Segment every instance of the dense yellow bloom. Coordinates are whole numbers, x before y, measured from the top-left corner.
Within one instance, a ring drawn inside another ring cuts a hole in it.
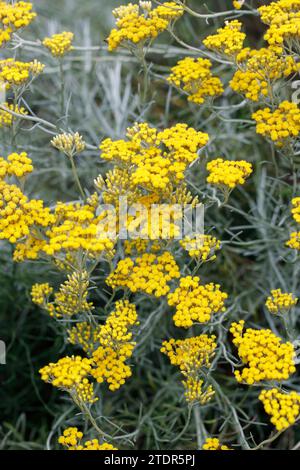
[[[92,374],[99,383],[106,381],[111,391],[119,389],[125,382],[127,378],[131,376],[131,368],[124,362],[131,357],[136,343],[132,341],[133,337],[132,328],[139,324],[135,305],[130,304],[127,300],[116,302],[115,309],[108,317],[104,325],[100,327],[97,339],[100,345],[93,353],[92,357],[94,366]]]
[[[203,368],[209,368],[216,349],[215,336],[200,335],[200,336],[188,338],[183,340],[178,340],[172,339],[164,342],[160,351],[168,356],[172,365],[179,367],[184,379],[182,382],[185,389],[185,396],[188,402],[200,402],[200,404],[205,404],[215,395],[211,385],[203,387],[205,381],[201,379],[201,373]]]
[[[294,44],[297,48],[300,35],[300,25],[299,21],[300,17],[300,4],[299,0],[280,0],[277,2],[273,2],[269,5],[258,8],[262,21],[268,25],[269,27],[264,37],[270,45],[283,47],[285,41],[290,49]]]
[[[274,388],[269,390],[262,390],[259,396],[259,400],[261,401],[264,407],[266,413],[271,416],[270,422],[275,426],[278,431],[282,431],[293,425],[300,416],[300,395],[295,391],[288,393],[283,393]]]
[[[238,185],[243,185],[252,172],[252,164],[243,160],[237,161],[225,160],[221,158],[218,158],[208,163],[206,168],[209,174],[207,178],[207,182],[213,185],[224,186],[230,189],[234,189]]]
[[[193,237],[188,236],[181,240],[180,244],[184,249],[188,251],[189,255],[190,256],[199,260],[203,262],[212,261],[217,258],[215,252],[221,248],[221,242],[216,238],[210,235],[199,234]]]
[[[0,156],[0,179],[11,176],[16,176],[14,177],[20,178],[32,172],[33,170],[32,160],[28,157],[26,152],[19,153],[13,153],[8,156],[6,161]]]
[[[209,322],[213,314],[225,311],[224,302],[227,299],[228,295],[220,290],[220,285],[218,284],[211,283],[204,285],[200,285],[200,277],[196,277],[188,276],[180,279],[179,287],[173,292],[168,295],[168,305],[176,307],[176,312],[173,317],[174,322],[177,327],[189,328],[195,323],[204,323]]]
[[[151,253],[146,253],[134,260],[127,258],[119,262],[116,268],[109,276],[106,281],[109,286],[113,288],[120,287],[127,287],[133,292],[141,291],[145,293],[156,297],[160,297],[167,294],[170,289],[169,283],[172,279],[179,278],[180,274],[179,267],[178,267],[174,258],[168,251],[159,256]]]
[[[101,225],[104,231],[102,232],[99,227],[100,222],[107,216],[104,213],[97,216],[95,206],[88,204],[72,203],[68,204],[62,203],[57,203],[54,214],[55,222],[46,233],[48,239],[47,244],[44,248],[45,253],[51,256],[56,253],[77,251],[82,249],[88,252],[92,255],[111,252],[114,247],[114,241],[110,239],[106,233],[105,228]]]
[[[10,243],[15,243],[23,237],[29,235],[30,229],[33,225],[39,225],[42,227],[46,227],[53,222],[53,217],[51,214],[49,209],[44,207],[43,201],[39,200],[29,200],[16,185],[7,183],[0,180],[0,239],[6,239],[10,241]]]
[[[9,112],[9,110],[15,112],[15,113],[24,115],[28,114],[25,108],[12,104],[6,102],[1,105],[8,109],[8,111],[4,111],[3,109],[0,109],[0,128],[3,127],[8,127],[12,126],[13,122],[18,118]]]
[[[225,23],[225,27],[217,29],[217,33],[213,35],[208,36],[203,42],[206,47],[216,52],[233,58],[242,50],[244,41],[246,37],[245,33],[241,32],[242,23],[237,20],[233,20]]]
[[[77,427],[70,427],[65,429],[62,435],[58,439],[58,443],[62,445],[68,449],[66,450],[77,450],[75,451],[82,450],[119,450],[112,445],[105,442],[101,444],[99,443],[98,439],[94,439],[86,441],[82,444],[81,441],[83,437],[83,433],[79,431]]]
[[[223,93],[224,89],[221,81],[219,78],[212,75],[211,70],[212,64],[210,60],[201,58],[195,59],[190,57],[186,57],[178,62],[171,70],[171,73],[167,79],[171,83],[181,88],[188,93],[188,100],[198,104],[202,104],[206,98],[217,96]]]
[[[174,2],[167,2],[152,10],[149,5],[143,8],[144,1],[138,5],[130,4],[116,8],[113,12],[116,19],[116,28],[111,31],[108,40],[108,49],[111,51],[122,45],[131,48],[138,44],[143,47],[146,43],[148,44],[159,35],[162,31],[166,30],[171,22],[182,16],[184,12],[183,8]]]
[[[238,349],[238,355],[246,366],[240,371],[235,371],[235,376],[238,382],[244,382],[250,385],[266,380],[272,380],[281,381],[286,380],[296,371],[294,359],[295,355],[295,351],[293,345],[289,342],[283,343],[281,339],[268,329],[264,329],[260,330],[249,328],[243,333],[244,325],[244,321],[242,320],[238,323],[232,323],[230,330],[234,337],[233,342]]]
[[[186,124],[178,124],[160,132],[145,123],[137,124],[127,130],[128,141],[121,140],[113,141],[110,139],[105,139],[100,146],[102,158],[114,162],[122,168],[126,167],[129,171],[128,176],[133,186],[142,188],[156,193],[160,191],[166,191],[171,184],[176,185],[184,179],[184,173],[190,163],[198,158],[198,151],[207,144],[209,137],[206,133],[200,132],[188,127]]]
[[[283,77],[287,77],[293,73],[298,71],[299,67],[292,56],[288,56],[278,55],[272,48],[262,48],[258,50],[253,50],[246,48],[239,53],[236,59],[239,67],[230,83],[231,88],[237,92],[245,95],[245,97],[253,101],[259,101],[259,99],[272,95],[272,87],[275,82]]]
[[[28,174],[32,172],[33,170],[32,160],[28,157],[26,152],[23,152],[19,154],[15,153],[10,154],[7,158],[9,164],[8,169],[8,175],[13,175],[17,177],[17,178],[21,178]]]
[[[35,17],[36,17],[36,13],[32,12],[32,3],[22,1],[11,4],[6,1],[0,1],[0,47],[6,42],[10,40],[12,32],[21,28],[25,27],[30,24]]]
[[[300,223],[300,197],[296,197],[292,199],[292,207],[293,205],[291,212],[295,221],[298,223]]]
[[[11,58],[0,61],[0,82],[4,83],[8,90],[11,86],[18,87],[25,85],[27,83],[33,78],[40,74],[44,70],[44,65],[39,62],[35,60],[31,62],[25,62],[17,61]]]
[[[58,363],[52,363],[40,369],[41,379],[45,382],[51,383],[52,385],[70,393],[73,399],[77,402],[84,401],[82,402],[93,403],[97,400],[94,396],[93,384],[89,382],[88,377],[91,373],[91,360],[77,356],[73,356],[69,357],[67,356],[58,360]]]
[[[294,249],[300,251],[300,232],[292,232],[290,235],[290,239],[286,242],[286,246],[287,246],[292,249]]]
[[[298,300],[292,293],[282,293],[281,289],[271,290],[271,296],[268,297],[265,305],[271,313],[284,313],[288,312],[291,308],[297,304]]]
[[[56,148],[68,156],[74,156],[84,151],[86,144],[81,135],[77,132],[73,134],[68,134],[66,133],[57,135],[51,140],[51,144]]]
[[[53,293],[53,288],[48,284],[50,283],[43,283],[41,284],[35,284],[32,286],[31,293],[32,301],[37,305],[45,307],[47,304],[49,296]]]
[[[260,109],[251,116],[256,122],[256,132],[266,137],[275,142],[276,146],[281,147],[290,143],[299,135],[300,129],[300,110],[296,104],[288,101],[283,101],[273,113],[269,108]]]
[[[208,438],[204,441],[206,442],[203,444],[202,450],[219,451],[224,451],[233,450],[228,447],[228,446],[221,444],[218,438]]]
[[[43,40],[43,45],[48,48],[53,56],[57,57],[61,57],[63,56],[72,49],[72,44],[74,36],[75,35],[71,32],[63,32],[61,33],[52,35],[51,37],[48,37]]]

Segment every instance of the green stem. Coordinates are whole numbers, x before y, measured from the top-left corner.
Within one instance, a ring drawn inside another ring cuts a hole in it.
[[[78,175],[76,167],[73,156],[71,155],[69,155],[69,157],[71,164],[72,172],[76,183],[81,195],[84,200],[85,198],[85,194],[81,185]]]

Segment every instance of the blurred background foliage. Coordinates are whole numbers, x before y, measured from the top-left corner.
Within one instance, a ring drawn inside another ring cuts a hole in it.
[[[225,338],[232,319],[243,317],[251,324],[269,326],[280,333],[280,326],[264,312],[263,303],[270,289],[279,286],[295,292],[297,286],[298,272],[291,256],[284,247],[291,224],[287,208],[292,194],[291,183],[284,162],[276,176],[268,144],[255,135],[250,106],[239,106],[243,98],[232,93],[227,86],[233,72],[219,63],[214,68],[226,86],[225,94],[214,103],[220,109],[188,104],[185,97],[169,87],[161,78],[178,59],[186,55],[186,51],[168,34],[163,34],[154,44],[147,57],[151,67],[151,105],[145,110],[140,102],[139,93],[142,78],[139,65],[125,50],[110,54],[106,52],[105,38],[114,24],[111,9],[123,2],[112,0],[33,0],[38,17],[28,29],[20,34],[23,40],[34,41],[67,29],[75,33],[75,46],[95,50],[74,50],[64,60],[65,108],[61,109],[59,99],[61,78],[57,61],[34,43],[26,42],[3,52],[4,56],[13,55],[24,60],[36,58],[47,65],[45,71],[34,83],[24,102],[34,114],[66,130],[79,131],[94,149],[85,151],[78,162],[81,179],[88,191],[92,191],[94,178],[108,169],[108,165],[100,160],[97,148],[103,137],[122,138],[127,127],[137,120],[146,120],[158,127],[169,126],[176,122],[185,122],[210,134],[211,142],[201,163],[193,168],[189,175],[190,187],[202,198],[205,185],[205,166],[207,158],[221,155],[228,158],[249,160],[255,164],[255,173],[245,188],[235,190],[230,199],[230,208],[219,210],[215,205],[206,209],[206,228],[224,241],[224,249],[216,262],[202,268],[202,280],[219,282],[230,295],[231,306],[222,326],[218,325],[219,333]],[[22,449],[55,448],[58,431],[64,426],[81,422],[71,402],[61,393],[40,381],[38,371],[41,366],[73,349],[65,345],[64,332],[31,303],[29,294],[32,283],[48,281],[57,284],[63,279],[54,270],[40,263],[13,264],[11,260],[11,248],[6,244],[0,243],[0,338],[7,343],[7,366],[0,366],[0,449]],[[153,304],[143,299],[139,307],[142,323],[149,326],[140,338],[133,359],[133,379],[114,395],[102,388],[97,410],[110,432],[117,434],[128,432],[126,446],[132,445],[136,448],[196,448],[195,425],[189,420],[178,373],[159,352],[161,341],[171,335],[179,337],[181,331],[171,326],[171,316],[164,304],[159,305],[159,314],[152,318]],[[50,206],[57,200],[76,200],[76,190],[68,164],[58,152],[49,145],[53,131],[24,121],[13,144],[9,133],[0,129],[0,154],[6,154],[12,150],[26,150],[34,161],[35,169],[26,186],[28,194],[45,200]],[[216,433],[232,402],[240,414],[246,433],[259,442],[272,430],[268,425],[253,426],[267,420],[257,400],[257,390],[237,385],[226,362],[214,374],[222,390],[216,407],[204,408],[205,423]],[[199,47],[202,39],[222,24],[222,20],[204,21],[185,15],[176,26],[176,34],[187,43]],[[243,20],[248,36],[248,44],[256,48],[262,43],[263,26],[258,19],[250,17]],[[197,11],[232,9],[231,0],[195,0],[188,3]],[[107,294],[104,282],[104,274],[100,268],[94,281],[100,293],[92,291],[93,301],[102,311]],[[274,445],[280,448],[296,438],[292,428]],[[299,378],[292,378],[293,389],[300,390]],[[228,439],[237,440],[234,432]],[[256,1],[253,6],[268,2]],[[189,261],[181,258],[182,266]]]

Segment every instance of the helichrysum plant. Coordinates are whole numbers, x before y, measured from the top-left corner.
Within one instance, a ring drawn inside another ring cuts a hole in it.
[[[8,386],[24,375],[27,387],[21,397],[18,389],[14,405],[22,418],[6,417],[0,428],[0,447],[43,448],[73,450],[179,449],[220,450],[299,449],[300,392],[299,373],[299,307],[300,197],[299,192],[300,116],[298,83],[300,44],[300,0],[277,0],[261,6],[242,0],[204,3],[189,1],[133,1],[118,5],[101,2],[111,21],[104,21],[91,0],[86,1],[88,18],[78,18],[77,0],[70,1],[78,20],[44,22],[37,2],[0,0],[0,224],[1,262],[0,291],[4,301],[4,321],[14,327],[8,342],[12,351],[22,328],[21,353],[17,354],[17,371],[9,377]],[[23,398],[36,394],[39,399],[23,410]],[[30,415],[38,409],[42,425]],[[53,2],[45,1],[51,11]]]

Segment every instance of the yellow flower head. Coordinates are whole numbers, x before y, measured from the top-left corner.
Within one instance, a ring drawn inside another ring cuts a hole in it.
[[[290,239],[286,242],[286,246],[292,249],[296,249],[294,250],[300,251],[300,232],[292,232],[290,235]]]
[[[79,431],[77,427],[70,427],[65,429],[62,435],[58,439],[58,443],[64,446],[68,450],[105,450],[119,450],[112,445],[105,442],[100,444],[98,439],[94,439],[86,441],[84,443],[80,443],[83,438],[83,433]]]
[[[0,61],[0,83],[3,82],[8,90],[11,87],[18,87],[26,85],[30,80],[38,75],[43,71],[44,65],[39,62],[35,60],[31,62],[25,62],[17,61],[11,58]]]
[[[188,276],[180,279],[179,287],[173,292],[168,295],[168,305],[176,307],[176,312],[173,317],[174,322],[177,327],[189,328],[195,323],[204,323],[209,322],[213,314],[225,311],[224,303],[228,296],[228,295],[220,290],[220,285],[212,283],[201,285],[199,277]]]
[[[282,431],[293,425],[300,416],[300,395],[295,391],[288,393],[284,393],[274,388],[269,390],[262,390],[259,396],[259,399],[262,403],[264,407],[266,413],[271,416],[270,422],[276,427],[277,431]]]
[[[73,134],[69,133],[69,134],[65,133],[56,135],[51,141],[51,144],[56,148],[68,156],[74,156],[84,151],[86,144],[81,135],[77,132]]]
[[[10,40],[12,32],[29,25],[36,16],[36,13],[32,12],[32,5],[30,2],[20,1],[12,4],[5,1],[0,1],[0,47],[6,42]]]
[[[188,100],[198,104],[202,104],[206,98],[218,96],[224,92],[223,86],[219,78],[212,75],[211,71],[212,63],[207,59],[198,58],[197,60],[190,57],[186,57],[178,62],[171,70],[171,73],[168,78],[168,81],[181,88],[188,93]]]
[[[213,389],[211,385],[204,385],[204,381],[201,377],[201,372],[203,368],[209,368],[216,349],[215,336],[200,335],[196,337],[187,338],[183,340],[179,340],[171,339],[168,341],[163,342],[161,352],[168,356],[172,365],[179,367],[183,378],[182,382],[185,389],[185,397],[189,403],[200,402],[200,404],[205,404],[213,397],[214,393]]]
[[[243,160],[239,161],[223,160],[222,158],[218,158],[213,160],[207,164],[207,169],[209,173],[207,178],[207,182],[213,185],[221,186],[226,187],[230,189],[234,189],[238,185],[243,185],[252,172],[252,164]]]
[[[127,378],[131,376],[131,368],[125,363],[127,359],[131,357],[136,344],[133,340],[133,328],[139,324],[135,305],[130,303],[126,300],[117,302],[114,311],[110,313],[104,325],[100,326],[96,341],[101,345],[92,354],[94,366],[92,374],[99,384],[106,381],[111,391],[119,389],[125,382]]]
[[[279,147],[283,147],[293,142],[300,132],[300,110],[296,104],[288,101],[283,101],[273,113],[269,108],[266,108],[259,110],[252,115],[253,118],[256,122],[256,132],[271,140]]]
[[[240,69],[236,71],[233,78],[230,83],[231,88],[235,91],[242,94],[247,98],[255,102],[263,98],[272,96],[273,90],[272,88],[275,82],[299,70],[299,66],[292,56],[279,54],[271,48],[262,48],[258,50],[253,50],[246,48],[241,51],[237,56],[236,60]]]
[[[160,297],[167,294],[170,290],[169,282],[173,279],[179,278],[180,274],[179,269],[174,258],[169,252],[166,252],[158,256],[152,253],[145,253],[134,260],[127,258],[119,262],[116,268],[109,276],[106,281],[109,286],[113,288],[120,287],[128,287],[132,292],[136,292],[140,291],[156,297]]]
[[[75,35],[71,32],[63,32],[61,33],[52,35],[51,37],[48,37],[43,40],[43,45],[48,48],[53,56],[57,57],[61,57],[63,56],[72,49],[72,44],[74,36]]]
[[[58,363],[52,363],[40,369],[41,379],[45,382],[51,383],[54,387],[58,387],[71,394],[75,401],[82,401],[88,403],[93,403],[97,400],[94,396],[93,384],[89,382],[88,377],[91,373],[92,368],[90,359],[74,356],[69,357],[67,356],[58,360]]]
[[[163,31],[167,29],[171,21],[173,21],[182,16],[184,12],[183,8],[174,2],[167,2],[154,9],[149,8],[149,4],[145,9],[145,1],[137,5],[129,4],[115,9],[113,13],[116,18],[116,28],[112,30],[108,38],[108,49],[111,51],[122,45],[132,48],[137,45],[142,46],[151,42]]]
[[[268,297],[265,305],[271,313],[275,314],[278,313],[287,313],[291,308],[297,304],[298,300],[292,293],[282,293],[281,289],[271,290],[271,296]]]
[[[294,219],[297,223],[300,223],[300,197],[296,197],[292,199],[292,208],[291,212]]]
[[[180,245],[186,250],[187,250],[189,254],[192,258],[196,258],[200,261],[204,262],[208,261],[212,261],[217,258],[215,252],[221,248],[221,242],[214,237],[210,235],[199,234],[194,237],[187,236],[182,240],[180,241]]]
[[[217,451],[222,451],[233,450],[228,447],[228,446],[221,444],[220,440],[217,438],[208,438],[204,441],[206,442],[203,444],[202,450]]]
[[[295,353],[293,345],[289,342],[283,343],[281,339],[268,329],[261,330],[249,328],[243,332],[244,326],[244,321],[231,324],[230,332],[234,335],[233,343],[238,349],[238,355],[246,366],[241,371],[235,370],[235,377],[238,382],[244,382],[250,385],[266,380],[272,380],[281,381],[286,380],[296,371],[294,359]]]
[[[246,37],[245,33],[241,32],[242,27],[242,23],[237,20],[233,20],[225,23],[224,27],[218,29],[216,34],[208,36],[203,42],[206,47],[220,54],[234,58],[242,50],[244,41]]]

